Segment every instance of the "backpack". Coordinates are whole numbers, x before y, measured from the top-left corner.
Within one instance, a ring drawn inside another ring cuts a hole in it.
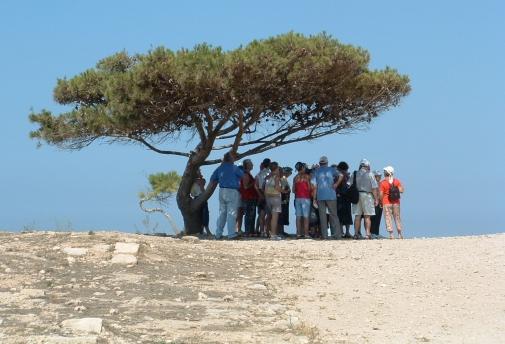
[[[347,200],[353,204],[357,204],[359,201],[359,192],[356,185],[356,171],[354,171],[353,176],[353,181],[352,185],[343,192],[343,195]]]
[[[390,183],[389,189],[389,193],[388,198],[390,202],[395,202],[399,200],[400,200],[401,194],[398,186],[396,185],[395,184],[393,179],[393,183]]]

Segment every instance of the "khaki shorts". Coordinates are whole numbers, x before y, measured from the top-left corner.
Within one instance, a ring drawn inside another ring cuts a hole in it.
[[[360,192],[359,195],[359,202],[356,204],[352,204],[352,212],[354,216],[359,216],[363,215],[367,216],[371,216],[375,215],[375,210],[374,199],[373,194],[369,193]]]
[[[266,209],[267,213],[281,213],[282,211],[282,206],[281,195],[275,196],[268,196],[267,194],[266,199]]]

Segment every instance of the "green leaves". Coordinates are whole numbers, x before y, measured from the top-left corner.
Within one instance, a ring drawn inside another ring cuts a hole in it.
[[[148,179],[150,186],[149,190],[145,193],[143,192],[139,194],[139,199],[147,199],[156,201],[162,203],[166,203],[177,191],[182,177],[175,171],[171,171],[167,173],[158,173],[149,175]]]
[[[73,110],[56,115],[44,110],[30,115],[30,120],[40,126],[30,137],[65,148],[79,149],[98,139],[144,141],[152,137],[159,141],[186,131],[195,134],[211,149],[215,138],[232,133],[239,142],[238,147],[245,145],[239,132],[260,133],[275,143],[290,142],[287,137],[300,131],[315,129],[318,133],[318,137],[358,126],[400,102],[410,91],[409,78],[393,69],[369,70],[370,54],[362,48],[343,44],[326,33],[310,36],[290,32],[263,40],[256,40],[245,46],[229,51],[203,43],[191,49],[172,50],[160,47],[143,54],[132,56],[123,51],[101,60],[92,68],[72,78],[58,80],[54,92],[54,98],[58,103],[72,106]],[[279,145],[267,145],[255,152]]]

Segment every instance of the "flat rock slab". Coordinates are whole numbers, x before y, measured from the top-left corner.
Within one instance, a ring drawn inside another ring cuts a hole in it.
[[[97,336],[87,336],[73,337],[51,336],[34,336],[26,339],[26,344],[96,344],[98,339]]]
[[[137,259],[134,255],[128,254],[116,254],[112,257],[111,262],[111,263],[116,264],[128,264],[126,265],[133,264],[137,264]]]
[[[80,319],[72,319],[64,320],[61,324],[63,328],[69,329],[74,332],[91,333],[96,334],[100,334],[102,330],[102,318],[82,318]]]
[[[88,250],[87,248],[82,248],[68,247],[64,247],[62,251],[67,254],[71,256],[82,256],[87,254]]]
[[[45,296],[45,291],[40,289],[23,289],[19,292],[22,296],[34,299],[40,298],[44,298]]]
[[[104,244],[96,244],[92,246],[91,251],[95,253],[104,253],[108,252],[111,246],[112,245]]]
[[[131,243],[119,242],[115,244],[115,254],[130,254],[135,255],[138,253],[139,249],[139,244],[137,243]]]

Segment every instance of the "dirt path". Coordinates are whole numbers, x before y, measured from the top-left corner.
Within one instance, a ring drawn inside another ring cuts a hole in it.
[[[367,241],[241,241],[235,242],[161,238],[119,233],[46,233],[14,234],[0,233],[0,343],[348,343],[501,343],[505,337],[505,235],[475,237],[393,241],[385,240]],[[76,319],[90,322],[83,328],[72,323]]]

